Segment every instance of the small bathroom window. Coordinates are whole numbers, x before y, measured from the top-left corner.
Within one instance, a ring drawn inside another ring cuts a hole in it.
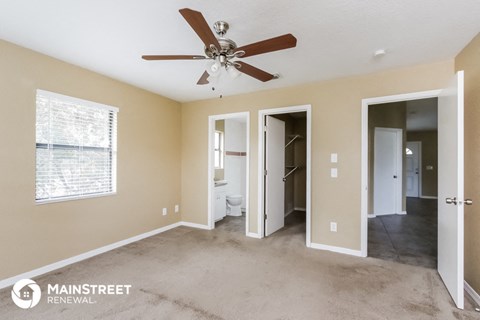
[[[224,133],[220,131],[215,131],[214,146],[214,163],[215,169],[223,169],[224,165]]]

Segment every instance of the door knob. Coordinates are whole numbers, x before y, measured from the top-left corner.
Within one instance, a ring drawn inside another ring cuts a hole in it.
[[[446,198],[446,203],[448,204],[452,204],[457,205],[457,198],[455,197],[451,198]]]
[[[465,199],[464,204],[467,205],[472,205],[473,204],[473,200],[469,199]]]

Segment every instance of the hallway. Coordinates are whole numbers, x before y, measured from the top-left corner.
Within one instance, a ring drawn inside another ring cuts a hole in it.
[[[407,197],[407,215],[388,215],[375,217],[368,220],[368,256],[385,260],[395,261],[400,263],[407,264],[429,268],[436,268],[437,264],[437,199],[429,199],[413,198]]]

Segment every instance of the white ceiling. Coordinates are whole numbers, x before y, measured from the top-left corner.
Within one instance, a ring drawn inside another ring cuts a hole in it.
[[[274,1],[258,0],[189,1],[169,0],[81,0],[44,0],[40,1],[22,0],[0,0],[0,38],[182,102],[255,91],[378,71],[392,68],[438,61],[453,58],[480,30],[480,0],[400,0],[396,1],[374,0],[365,1],[351,0],[278,0]],[[141,54],[202,54],[204,45],[177,10],[186,7],[201,11],[210,25],[217,20],[225,20],[231,24],[227,35],[239,46],[291,32],[298,40],[297,48],[246,58],[245,61],[271,73],[279,73],[282,78],[265,83],[244,75],[236,79],[223,78],[214,92],[210,86],[197,86],[196,82],[204,70],[206,61],[142,61]],[[384,47],[388,54],[380,59],[373,58],[373,51]]]
[[[420,131],[437,130],[438,126],[438,114],[437,109],[438,98],[432,98],[430,99],[423,99],[419,100],[407,101],[406,106],[407,120],[406,127],[407,131]]]

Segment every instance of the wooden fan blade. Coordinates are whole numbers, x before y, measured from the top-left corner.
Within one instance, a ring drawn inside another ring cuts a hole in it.
[[[281,36],[261,41],[240,47],[235,50],[238,51],[245,51],[245,53],[241,58],[265,53],[266,53],[285,49],[295,47],[297,40],[292,34],[286,34]]]
[[[197,85],[204,85],[209,84],[208,78],[209,76],[210,75],[206,72],[208,71],[205,71],[200,78],[197,83]]]
[[[202,60],[207,58],[205,56],[197,55],[144,55],[143,54],[142,59],[147,60]]]
[[[197,34],[203,42],[208,49],[212,43],[220,52],[221,48],[217,39],[210,28],[202,14],[203,13],[186,8],[179,10],[180,13],[184,18],[187,22]]]
[[[273,74],[268,73],[244,62],[242,62],[236,61],[234,64],[237,70],[261,81],[265,82],[273,79],[276,78]]]

